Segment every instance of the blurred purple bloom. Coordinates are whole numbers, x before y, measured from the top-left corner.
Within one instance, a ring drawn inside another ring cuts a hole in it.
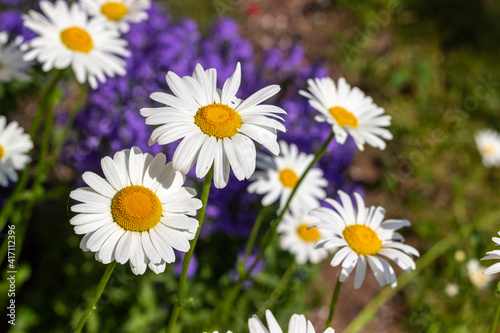
[[[175,262],[173,267],[173,271],[176,276],[180,276],[182,272],[182,268],[185,254],[184,252],[176,251],[175,250],[176,256],[176,262]],[[192,278],[196,275],[199,266],[198,261],[194,252],[189,265],[187,273],[187,278]]]

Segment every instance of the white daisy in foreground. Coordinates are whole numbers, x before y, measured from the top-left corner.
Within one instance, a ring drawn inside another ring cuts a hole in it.
[[[31,76],[25,73],[31,68],[31,64],[23,60],[23,53],[19,48],[23,39],[21,36],[17,36],[13,41],[9,43],[9,38],[7,32],[0,32],[0,82],[5,83],[16,80],[19,81],[27,82],[31,80]]]
[[[374,104],[370,96],[366,96],[358,87],[352,87],[346,82],[344,78],[339,79],[336,86],[332,78],[324,78],[308,79],[308,92],[302,90],[298,92],[303,96],[309,98],[309,104],[315,109],[321,113],[321,115],[316,116],[316,120],[322,122],[326,121],[332,125],[332,129],[335,134],[336,141],[341,144],[345,143],[348,133],[353,138],[359,150],[363,150],[365,143],[374,147],[385,150],[386,144],[383,139],[388,140],[392,139],[392,135],[385,127],[390,126],[391,121],[391,117],[384,114],[384,109]]]
[[[386,211],[381,207],[375,207],[365,208],[365,204],[362,198],[358,193],[354,193],[357,205],[357,213],[354,207],[350,197],[342,191],[338,191],[342,204],[332,199],[325,199],[335,210],[324,207],[315,209],[309,213],[318,218],[320,222],[310,224],[322,230],[329,230],[334,236],[318,242],[317,247],[336,251],[331,263],[332,266],[342,265],[339,281],[344,282],[357,265],[354,287],[359,288],[364,280],[367,264],[370,266],[380,286],[388,284],[394,289],[397,284],[396,276],[394,270],[382,256],[392,260],[405,271],[409,272],[415,268],[415,263],[409,255],[419,256],[419,252],[414,248],[401,242],[404,238],[396,230],[406,226],[410,226],[410,222],[406,220],[387,220],[382,222]]]
[[[482,157],[482,161],[485,167],[496,167],[500,166],[500,134],[494,130],[488,129],[478,132],[475,136],[475,140],[479,151]]]
[[[265,314],[268,328],[262,323],[256,315],[248,320],[248,325],[250,333],[283,333],[283,331],[277,322],[275,318],[270,310],[266,310]],[[304,315],[293,314],[290,319],[288,327],[288,333],[315,333],[315,329],[310,321],[306,319]],[[336,331],[331,328],[327,328],[323,333],[333,333]]]
[[[495,274],[500,272],[500,263],[496,263],[486,269],[483,273],[484,275],[488,275]],[[480,260],[489,260],[494,259],[499,260],[500,258],[500,250],[494,250],[486,253],[488,255]],[[495,243],[496,247],[500,245],[500,238],[496,237],[491,238]],[[500,231],[498,234],[500,235]]]
[[[126,48],[127,42],[120,38],[117,30],[107,28],[102,19],[97,18],[89,19],[86,12],[82,10],[78,4],[72,4],[70,8],[65,1],[59,0],[54,4],[48,1],[40,1],[40,7],[45,16],[32,10],[27,15],[23,15],[24,25],[39,35],[31,40],[28,45],[30,49],[24,56],[24,60],[32,60],[36,59],[43,64],[42,69],[47,72],[53,68],[62,69],[71,66],[79,83],[88,82],[93,89],[97,88],[97,80],[103,83],[107,80],[105,76],[126,75],[125,61],[117,56],[128,56],[129,52]]]
[[[493,266],[489,268],[489,272],[485,267],[481,266],[479,261],[474,258],[467,261],[467,269],[469,278],[473,285],[479,289],[483,289],[489,285],[493,278],[494,277],[489,275],[495,273],[495,269],[491,269]],[[495,259],[495,256],[488,255],[487,257],[481,259]]]
[[[25,154],[33,148],[33,143],[29,134],[25,133],[23,129],[15,121],[11,122],[7,125],[6,117],[0,115],[0,186],[4,187],[8,186],[9,180],[16,183],[18,180],[18,175],[16,171],[24,169],[26,165],[31,162],[31,157]]]
[[[85,172],[82,177],[89,186],[72,191],[70,197],[82,203],[71,206],[71,211],[79,213],[69,221],[74,227],[76,234],[85,234],[80,244],[82,250],[95,252],[96,260],[108,264],[115,260],[124,265],[128,260],[134,274],[143,274],[148,266],[157,274],[164,271],[167,263],[175,262],[174,249],[186,253],[190,247],[189,241],[194,238],[198,227],[198,220],[185,215],[194,216],[202,204],[200,200],[192,197],[197,193],[192,189],[183,186],[185,179],[184,175],[172,169],[171,162],[165,165],[166,159],[165,154],[159,154],[154,157],[149,154],[143,154],[139,148],[135,147],[130,150],[124,150],[116,153],[113,158],[105,157],[100,161],[106,180],[91,172]]]
[[[295,259],[298,264],[304,264],[308,262],[314,263],[318,263],[328,255],[328,251],[323,248],[319,249],[315,249],[316,243],[322,239],[325,239],[326,235],[324,231],[314,227],[309,228],[309,224],[318,220],[316,217],[304,213],[300,213],[297,215],[292,212],[287,212],[278,226],[277,231],[281,233],[280,240],[280,245],[283,250],[287,250],[295,255]]]
[[[288,145],[285,141],[279,141],[281,152],[279,156],[273,157],[263,154],[258,154],[257,163],[257,167],[262,170],[255,173],[252,177],[253,182],[248,188],[249,193],[265,194],[262,200],[262,206],[268,206],[280,199],[280,204],[279,211],[283,209],[292,191],[312,160],[314,159],[314,155],[307,154],[300,152],[295,144]],[[323,176],[322,170],[318,168],[312,168],[308,173],[300,185],[290,204],[289,208],[296,213],[300,211],[308,211],[319,206],[322,199],[326,198],[326,193],[324,189],[328,184],[327,180]]]
[[[196,164],[196,177],[203,178],[214,164],[214,183],[217,188],[224,188],[227,184],[231,168],[239,181],[248,178],[255,172],[256,158],[256,149],[252,139],[263,145],[275,155],[279,154],[279,146],[277,142],[277,130],[285,132],[285,127],[279,120],[284,121],[278,114],[287,114],[284,110],[276,106],[259,104],[277,93],[281,89],[276,85],[268,86],[258,91],[245,100],[240,100],[236,96],[241,80],[241,70],[239,62],[232,76],[227,79],[221,91],[216,88],[217,73],[214,67],[205,71],[201,65],[197,65],[192,77],[188,76],[181,78],[172,72],[168,72],[166,80],[174,95],[158,92],[151,95],[152,99],[166,105],[166,107],[141,109],[141,113],[146,119],[146,125],[161,125],[153,131],[150,140],[150,144],[157,142],[162,145],[182,139],[173,156],[173,167],[185,174]]]
[[[147,19],[148,17],[146,10],[150,8],[151,4],[149,0],[115,0],[111,1],[105,0],[81,0],[81,4],[91,16],[100,17],[104,18],[109,25],[123,33],[129,32],[129,23],[138,23]]]

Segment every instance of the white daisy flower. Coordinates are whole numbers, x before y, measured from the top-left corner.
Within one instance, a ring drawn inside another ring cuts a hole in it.
[[[186,215],[194,216],[203,203],[194,197],[196,193],[193,189],[183,186],[185,178],[181,173],[173,170],[171,163],[165,165],[166,159],[165,154],[159,154],[154,157],[149,154],[143,154],[139,148],[135,147],[115,153],[113,158],[105,157],[100,161],[106,180],[92,172],[85,172],[82,177],[89,186],[72,191],[70,197],[82,203],[71,206],[71,211],[79,213],[69,221],[74,227],[76,234],[85,234],[80,244],[82,250],[95,252],[96,260],[108,264],[115,260],[124,265],[128,260],[134,274],[144,274],[147,265],[157,274],[163,272],[167,263],[175,262],[174,249],[186,253],[190,247],[189,241],[194,238],[199,224],[197,220]]]
[[[489,285],[493,278],[492,274],[496,272],[499,268],[493,268],[495,265],[486,269],[486,267],[481,266],[477,259],[473,258],[468,261],[467,265],[467,269],[469,278],[474,286],[475,286],[479,289],[483,289]],[[488,256],[481,259],[481,260],[486,259],[495,259],[497,258],[495,254],[489,254],[492,252],[488,252]]]
[[[297,263],[302,265],[308,262],[314,263],[318,263],[324,259],[328,254],[327,250],[323,248],[319,249],[315,249],[315,244],[326,237],[325,231],[319,229],[315,227],[309,227],[310,223],[319,221],[316,217],[303,213],[296,215],[292,212],[287,212],[278,226],[277,231],[281,233],[280,240],[280,245],[283,250],[287,250],[293,254]]]
[[[486,269],[483,273],[484,275],[488,275],[495,274],[500,272],[500,263],[496,263]],[[488,255],[480,260],[500,259],[500,250],[493,250],[486,253]],[[496,247],[500,245],[500,238],[496,237],[491,238],[495,243]],[[500,231],[498,234],[500,235]]]
[[[353,138],[359,150],[363,150],[365,143],[380,149],[385,149],[386,145],[383,139],[388,140],[392,139],[392,135],[385,127],[390,126],[391,118],[389,115],[384,115],[384,109],[374,104],[372,98],[365,95],[358,87],[352,87],[346,82],[344,78],[339,79],[336,86],[332,78],[324,78],[308,79],[308,92],[302,90],[298,92],[303,96],[309,98],[309,104],[322,114],[316,116],[316,120],[322,122],[326,121],[331,125],[338,143],[343,144],[346,140],[348,133]]]
[[[13,182],[18,182],[18,177],[17,170],[23,170],[27,164],[31,162],[31,157],[25,154],[33,148],[33,143],[29,134],[25,133],[23,129],[15,121],[11,122],[7,125],[6,117],[0,115],[0,186],[4,187],[8,187],[9,180]]]
[[[104,18],[109,25],[123,33],[129,32],[129,23],[138,23],[147,19],[148,15],[146,11],[150,8],[151,4],[149,0],[114,0],[110,1],[106,0],[81,0],[81,4],[91,16],[100,17]]]
[[[485,167],[496,167],[500,166],[500,134],[494,130],[488,129],[477,132],[475,136],[475,140],[479,151],[482,157],[482,161]]]
[[[6,83],[14,80],[26,82],[31,81],[31,76],[25,73],[31,68],[31,64],[23,60],[23,53],[20,49],[20,45],[24,39],[20,36],[18,36],[11,42],[9,43],[8,33],[2,31],[0,34],[0,83]]]
[[[129,51],[125,49],[127,42],[120,37],[117,30],[107,28],[102,19],[98,18],[89,19],[86,12],[77,4],[68,5],[65,1],[59,0],[54,4],[48,1],[40,1],[40,7],[45,16],[32,10],[27,15],[23,15],[24,25],[39,35],[31,40],[28,45],[30,49],[24,56],[24,60],[37,60],[43,63],[42,69],[47,72],[53,68],[62,69],[71,66],[79,83],[88,82],[93,89],[97,88],[97,80],[103,83],[107,80],[105,76],[126,75],[125,61],[118,56],[129,56]]]
[[[256,315],[248,320],[248,325],[250,333],[283,333],[283,331],[277,322],[275,318],[270,310],[266,310],[265,314],[268,328],[266,328]],[[306,319],[304,315],[293,314],[290,319],[288,327],[288,333],[315,333],[315,329],[310,321]],[[335,330],[331,328],[327,328],[323,333],[335,333]]]
[[[387,220],[382,222],[386,211],[381,207],[375,207],[365,208],[365,204],[362,198],[358,193],[354,194],[357,204],[357,213],[354,207],[350,197],[342,191],[338,191],[342,204],[332,199],[325,199],[329,204],[334,207],[335,211],[325,207],[315,209],[309,213],[318,218],[321,222],[309,224],[331,232],[336,236],[318,242],[317,247],[336,251],[331,263],[332,266],[342,265],[339,281],[343,283],[357,265],[354,287],[359,288],[364,280],[367,262],[373,272],[380,286],[388,284],[394,289],[397,284],[396,276],[394,270],[382,256],[392,260],[405,271],[409,272],[415,268],[415,263],[409,255],[419,256],[419,252],[414,248],[401,242],[404,238],[396,230],[406,226],[410,226],[410,222],[406,220]]]
[[[257,159],[257,167],[263,171],[257,171],[252,177],[253,183],[249,185],[248,190],[249,193],[266,194],[262,199],[262,206],[268,206],[280,199],[280,204],[279,211],[283,209],[294,188],[298,181],[314,158],[314,155],[299,152],[297,147],[294,143],[289,145],[284,141],[279,141],[281,152],[279,156],[273,157],[259,153]],[[326,198],[326,193],[324,189],[328,184],[327,180],[323,176],[322,170],[318,168],[312,168],[308,173],[296,192],[290,204],[289,208],[297,214],[300,211],[308,211],[319,206],[322,199]]]
[[[152,99],[166,105],[166,107],[141,109],[141,113],[146,119],[147,124],[160,126],[153,131],[150,140],[150,144],[157,142],[162,145],[182,139],[173,156],[173,167],[185,174],[196,164],[196,177],[203,178],[214,164],[214,183],[217,188],[224,188],[227,184],[231,168],[239,181],[248,178],[255,172],[256,158],[256,149],[252,139],[263,145],[275,155],[279,154],[279,146],[277,142],[277,130],[285,132],[285,127],[279,120],[284,121],[278,114],[287,114],[284,110],[276,106],[259,104],[277,93],[281,89],[276,85],[268,86],[258,91],[245,100],[240,100],[236,96],[241,80],[241,70],[239,62],[232,76],[226,80],[222,90],[216,88],[217,74],[214,67],[205,71],[201,65],[197,65],[192,77],[188,76],[181,78],[172,72],[168,72],[166,80],[174,95],[158,92],[151,95]]]
[[[452,298],[456,297],[459,293],[459,287],[457,284],[453,283],[448,283],[445,287],[445,293],[448,297]]]

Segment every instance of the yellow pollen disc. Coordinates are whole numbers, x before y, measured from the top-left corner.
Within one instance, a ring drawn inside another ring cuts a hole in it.
[[[495,153],[495,149],[494,145],[488,145],[483,148],[483,152],[484,154],[490,156],[488,155],[493,155]]]
[[[137,185],[129,186],[119,191],[112,200],[111,211],[114,221],[126,230],[141,232],[146,231],[154,227],[159,221],[162,215],[162,206],[160,201],[156,194],[148,188]]]
[[[329,109],[330,114],[335,120],[339,126],[349,126],[355,128],[359,127],[358,126],[358,121],[356,117],[350,112],[344,108],[339,106],[336,106]]]
[[[379,252],[382,247],[382,242],[376,233],[370,227],[363,225],[351,225],[344,230],[343,233],[344,238],[349,245],[351,249],[359,255],[374,255]]]
[[[292,170],[287,168],[282,170],[279,175],[280,180],[283,185],[284,186],[290,188],[294,188],[297,183],[299,179],[296,173]]]
[[[305,241],[306,242],[315,242],[319,240],[320,238],[320,234],[317,228],[316,227],[312,227],[308,229],[307,228],[308,224],[304,223],[297,228],[297,233],[301,239]]]
[[[86,53],[90,52],[93,48],[93,42],[92,38],[87,31],[81,28],[77,27],[70,27],[61,32],[60,36],[63,43],[67,48],[76,51]]]
[[[4,150],[2,145],[0,145],[0,160],[2,158],[4,154]]]
[[[104,4],[101,8],[101,12],[110,20],[117,21],[119,20],[128,13],[128,9],[127,8],[124,4],[117,2],[115,2],[111,1]]]
[[[227,137],[231,137],[237,133],[241,125],[241,117],[235,110],[224,104],[218,103],[214,103],[203,107],[198,110],[195,116],[195,123],[201,130],[205,134],[221,139]]]

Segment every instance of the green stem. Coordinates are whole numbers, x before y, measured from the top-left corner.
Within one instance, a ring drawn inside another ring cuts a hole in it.
[[[189,250],[184,257],[183,262],[182,270],[179,283],[177,297],[175,305],[173,309],[168,323],[167,330],[168,333],[172,333],[173,331],[183,303],[184,292],[190,260],[191,260],[202,226],[206,209],[208,199],[213,175],[213,165],[212,167],[206,176],[204,181],[201,195],[202,207],[198,212],[198,216],[199,226],[195,237],[193,241]]]
[[[248,258],[252,252],[260,227],[265,216],[268,210],[269,206],[263,206],[260,211],[255,221],[249,238],[247,243],[243,260],[240,265],[239,270],[240,274],[244,273],[244,272]]]
[[[82,330],[86,322],[96,308],[96,305],[100,298],[108,282],[117,263],[118,262],[114,261],[108,265],[104,274],[101,279],[95,292],[94,296],[87,306],[74,331],[76,333],[80,333]]]
[[[496,333],[500,316],[500,298],[496,309],[495,316],[494,320],[491,327],[490,333]],[[499,286],[497,286],[497,297],[500,292]]]
[[[29,134],[33,141],[34,141],[43,116],[45,114],[45,110],[55,91],[57,84],[63,77],[64,71],[57,70],[54,74],[52,79],[48,86],[44,90],[40,100],[38,109],[30,128]],[[14,206],[18,199],[18,197],[24,190],[28,182],[30,169],[27,165],[22,173],[16,186],[4,205],[0,213],[0,230],[3,228],[13,210]]]
[[[227,293],[225,298],[214,311],[211,319],[219,318],[221,314],[226,311],[231,307],[240,291],[243,283],[245,281],[250,277],[251,273],[260,260],[262,259],[267,248],[271,243],[276,233],[277,228],[289,206],[297,190],[309,171],[325,153],[328,146],[334,137],[334,132],[332,131],[329,136],[322,145],[309,165],[298,181],[291,193],[285,205],[277,217],[271,225],[271,228],[266,235],[263,240],[261,248],[255,260],[249,269],[245,271],[245,273],[240,275],[240,277],[229,293]]]
[[[342,282],[340,282],[340,279],[337,279],[335,287],[332,296],[331,302],[330,304],[329,315],[326,323],[325,330],[332,326],[333,317],[335,312],[338,299]]]

